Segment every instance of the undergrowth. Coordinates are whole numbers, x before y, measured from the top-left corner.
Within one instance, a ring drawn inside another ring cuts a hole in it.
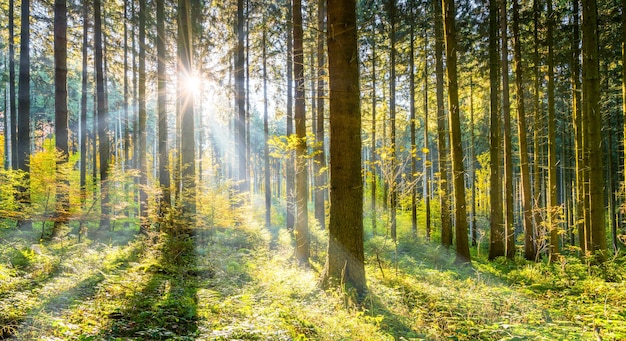
[[[354,304],[342,291],[321,291],[318,282],[325,258],[326,233],[312,223],[311,268],[298,268],[293,256],[293,238],[289,232],[280,227],[264,228],[258,215],[247,215],[244,209],[235,206],[237,218],[228,219],[232,224],[203,224],[189,236],[163,233],[116,242],[112,233],[108,242],[64,240],[47,244],[29,243],[23,235],[11,238],[7,233],[0,241],[0,314],[1,338],[12,337],[19,340],[590,340],[626,340],[626,287],[623,276],[626,259],[620,254],[602,265],[589,265],[572,256],[563,256],[559,262],[529,262],[522,259],[489,261],[475,256],[472,265],[456,266],[452,250],[412,237],[406,226],[400,225],[398,244],[382,236],[368,236],[365,245],[369,294],[361,304]]]

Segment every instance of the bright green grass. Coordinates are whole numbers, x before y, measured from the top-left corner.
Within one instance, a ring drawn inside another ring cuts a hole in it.
[[[370,293],[362,304],[355,304],[339,291],[322,292],[316,285],[325,259],[325,233],[317,230],[312,231],[312,267],[307,270],[298,268],[293,260],[292,237],[281,228],[266,230],[253,218],[239,218],[237,227],[217,227],[197,232],[194,242],[163,237],[155,244],[139,239],[129,242],[112,242],[115,234],[108,236],[110,243],[67,241],[33,247],[23,236],[0,239],[0,318],[7,334],[12,334],[19,340],[595,340],[599,335],[604,340],[626,340],[626,285],[624,281],[624,257],[612,259],[604,267],[590,267],[571,256],[556,264],[517,261],[475,259],[472,266],[456,267],[453,254],[435,243],[412,239],[404,215],[400,217],[398,246],[382,236],[368,237],[366,244],[366,268]]]

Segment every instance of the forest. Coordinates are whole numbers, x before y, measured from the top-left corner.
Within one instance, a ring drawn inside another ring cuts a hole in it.
[[[221,0],[0,0],[0,207],[0,340],[626,340],[626,0]]]

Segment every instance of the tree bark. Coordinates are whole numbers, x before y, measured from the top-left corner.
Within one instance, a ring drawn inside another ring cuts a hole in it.
[[[455,22],[456,12],[455,4],[454,0],[443,0],[443,7],[446,53],[446,58],[448,86],[449,116],[449,124],[451,132],[451,143],[452,157],[455,209],[456,261],[460,263],[470,262],[471,258],[469,250],[466,207],[462,139],[461,138],[460,119],[458,93],[457,68],[457,51]]]
[[[329,85],[330,95],[330,201],[329,242],[326,262],[322,277],[322,286],[327,288],[340,285],[356,291],[358,300],[364,298],[367,291],[364,264],[363,231],[363,213],[361,163],[361,150],[361,125],[358,52],[356,21],[356,0],[328,0],[328,27],[341,29],[331,29],[328,35]]]
[[[514,46],[514,60],[516,91],[518,118],[518,129],[520,164],[521,191],[524,237],[524,257],[528,260],[534,260],[536,255],[533,222],[531,191],[529,161],[527,135],[527,128],[524,98],[524,93],[522,59],[519,29],[519,4],[518,0],[513,0],[513,24]]]
[[[108,176],[109,174],[109,158],[110,152],[108,130],[108,110],[106,104],[106,96],[104,80],[103,53],[102,30],[101,0],[94,0],[94,38],[95,54],[94,58],[96,73],[97,128],[98,136],[98,150],[100,158],[100,172],[101,194],[100,202],[101,210],[100,230],[107,230],[111,228],[110,221],[109,192]]]
[[[548,73],[548,137],[548,170],[547,209],[548,227],[550,235],[550,260],[555,261],[554,257],[560,253],[559,246],[559,227],[557,222],[560,209],[557,199],[557,178],[556,131],[555,94],[554,71],[554,59],[553,44],[554,46],[553,31],[555,26],[552,8],[552,0],[547,0],[548,15],[547,32],[547,39],[548,55],[547,59]]]
[[[66,168],[69,154],[68,133],[67,76],[67,7],[66,0],[55,0],[54,7],[54,50],[55,72],[55,145],[57,153],[56,168],[57,178],[56,201],[56,215],[51,237],[60,237],[69,221],[69,180]]]
[[[440,206],[440,215],[441,225],[442,245],[447,246],[452,246],[453,239],[451,223],[450,196],[448,191],[450,179],[448,174],[449,166],[448,131],[446,127],[446,117],[444,103],[444,75],[443,58],[444,45],[443,22],[443,13],[441,1],[437,0],[433,0],[434,14],[435,48],[436,97],[437,113],[438,155],[438,159],[440,174],[440,179],[438,187]]]
[[[606,239],[604,203],[604,178],[602,140],[602,114],[600,110],[600,82],[598,52],[598,38],[597,5],[595,1],[583,0],[582,5],[583,80],[583,120],[588,126],[588,144],[584,144],[589,155],[588,162],[589,175],[589,229],[591,233],[591,241],[587,248],[598,262],[606,259],[607,244]]]
[[[317,148],[315,156],[315,182],[316,186],[315,193],[315,216],[322,230],[326,228],[326,220],[325,203],[327,195],[327,180],[325,144],[325,122],[324,118],[325,106],[325,81],[326,73],[325,69],[326,65],[324,40],[326,36],[326,1],[322,0],[318,2],[318,15],[317,58],[318,65],[317,86],[317,106],[315,139]]]
[[[156,43],[157,51],[157,95],[158,129],[158,148],[159,162],[158,166],[159,170],[159,182],[162,192],[161,205],[161,209],[167,209],[171,203],[170,176],[169,163],[168,140],[168,130],[166,104],[167,106],[166,61],[167,57],[165,25],[165,12],[164,0],[156,0],[157,31],[157,39]]]
[[[513,152],[512,148],[511,135],[509,85],[508,43],[507,14],[507,0],[501,0],[500,8],[501,16],[500,22],[501,28],[501,41],[502,89],[503,125],[504,153],[503,151],[504,161],[505,213],[505,228],[506,258],[513,259],[515,255],[514,220],[513,187],[513,163],[512,158]]]
[[[139,110],[138,114],[139,124],[138,128],[139,130],[138,150],[139,154],[139,201],[140,223],[140,233],[147,234],[149,229],[148,212],[148,201],[147,188],[148,184],[147,177],[147,134],[146,127],[147,119],[146,96],[146,53],[145,49],[146,43],[146,17],[148,10],[145,0],[139,0],[139,54],[138,59],[139,63],[138,68],[138,92]]]
[[[178,44],[178,107],[181,125],[181,170],[183,214],[188,221],[195,222],[196,205],[195,152],[195,131],[194,118],[193,95],[190,91],[185,91],[186,87],[183,82],[188,81],[193,75],[193,57],[192,48],[193,44],[192,33],[190,0],[178,0]]]
[[[301,266],[308,266],[310,253],[309,246],[308,215],[307,202],[308,198],[307,161],[306,156],[307,152],[306,137],[305,89],[303,43],[302,9],[301,0],[293,0],[293,33],[294,45],[293,45],[295,89],[295,114],[294,118],[295,124],[297,142],[296,146],[295,177],[296,186],[295,190],[296,210],[295,231],[296,253],[296,258]]]
[[[30,168],[29,161],[31,153],[30,144],[30,39],[30,26],[29,22],[30,16],[30,0],[23,0],[21,6],[21,33],[20,56],[18,99],[17,138],[17,169],[21,170],[25,172],[26,180],[25,188],[20,188],[20,200],[25,206],[30,206],[31,202],[30,185]],[[28,231],[32,225],[32,221],[30,217],[26,217],[17,223],[20,227]]]
[[[498,73],[498,4],[497,0],[489,0],[489,57],[490,79],[490,111],[491,115],[490,122],[490,203],[490,236],[489,259],[493,259],[505,255],[505,232],[503,222],[502,192],[501,161],[501,128],[498,101],[499,84]]]

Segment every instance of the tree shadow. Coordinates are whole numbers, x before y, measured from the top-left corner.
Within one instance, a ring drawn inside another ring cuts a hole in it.
[[[91,274],[85,277],[70,264],[66,265],[59,263],[49,272],[45,273],[45,277],[36,278],[19,288],[14,288],[19,292],[13,291],[14,296],[33,295],[28,301],[33,303],[22,307],[24,313],[8,321],[3,321],[4,327],[0,333],[0,340],[13,335],[20,339],[32,334],[37,335],[43,329],[49,329],[50,320],[37,318],[45,315],[60,316],[63,311],[83,302],[87,298],[94,296],[98,289],[98,285],[105,280],[108,272],[121,271],[129,267],[129,263],[139,254],[140,250],[135,246],[127,253],[120,254],[108,262],[110,269],[104,267],[92,268]],[[68,286],[63,284],[67,279],[71,279],[76,275],[85,278]],[[51,286],[55,287],[57,282],[65,288],[58,292],[54,290],[50,293],[44,289]],[[42,291],[39,295],[35,294],[38,290]],[[7,303],[0,300],[0,305]]]
[[[109,323],[107,329],[99,334],[106,339],[121,337],[130,337],[134,339],[153,340],[167,340],[177,337],[192,336],[196,334],[198,317],[197,312],[197,280],[198,274],[195,268],[196,258],[193,238],[188,235],[166,235],[161,245],[161,255],[157,263],[149,266],[146,270],[148,278],[145,285],[141,291],[128,293],[131,297],[123,306],[108,314]]]

